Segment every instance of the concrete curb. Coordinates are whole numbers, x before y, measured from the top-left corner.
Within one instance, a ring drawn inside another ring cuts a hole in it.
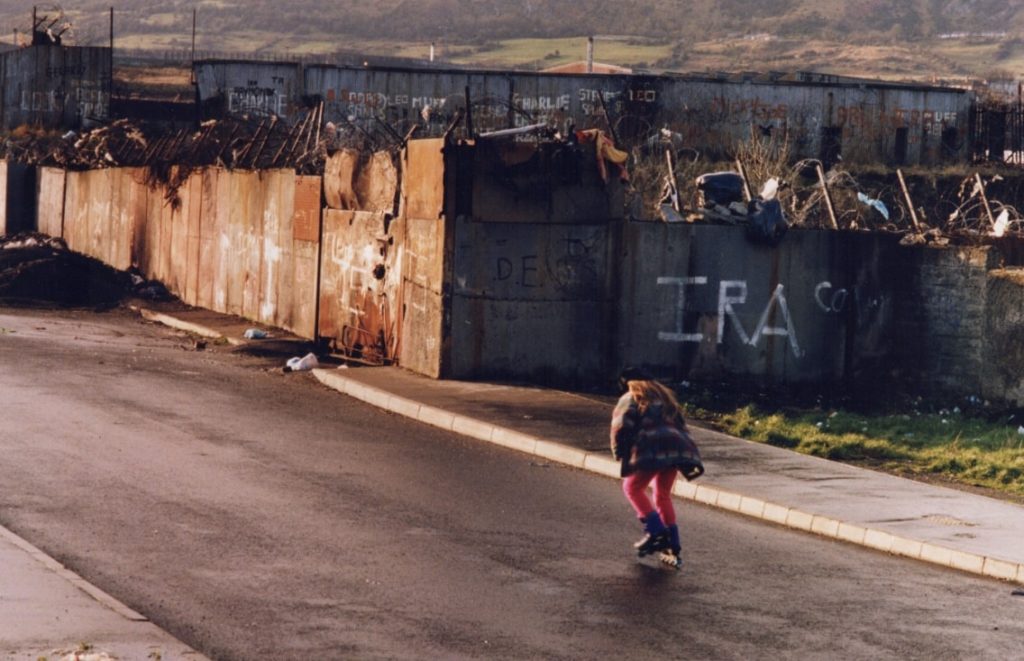
[[[717,488],[705,482],[698,484],[677,480],[672,493],[678,497],[816,535],[987,577],[1024,584],[1024,565],[978,554],[959,551],[869,528]],[[442,429],[608,477],[619,479],[619,464],[606,453],[593,453],[527,435],[516,431],[419,403],[349,379],[333,370],[313,369],[314,376],[327,387],[377,407]]]
[[[175,317],[148,309],[131,306],[131,309],[135,310],[146,320],[165,325],[172,328],[215,340],[223,339],[233,346],[237,346],[243,344],[244,340],[223,335],[223,334],[208,327],[198,324],[194,324]]]
[[[148,618],[135,611],[116,599],[85,580],[27,541],[4,527],[0,526],[0,536],[26,552],[45,567],[68,581],[95,600],[128,620],[136,622],[149,622]]]

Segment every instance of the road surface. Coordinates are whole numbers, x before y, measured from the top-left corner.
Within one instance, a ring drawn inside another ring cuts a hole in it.
[[[680,503],[685,565],[679,574],[635,561],[629,549],[640,532],[616,481],[534,459],[384,413],[320,386],[308,373],[282,374],[285,357],[257,358],[214,345],[198,352],[189,337],[124,313],[0,311],[0,522],[179,638],[216,659],[499,659],[691,658],[1024,659],[1024,598],[1011,596],[1011,586],[776,527],[690,503]]]

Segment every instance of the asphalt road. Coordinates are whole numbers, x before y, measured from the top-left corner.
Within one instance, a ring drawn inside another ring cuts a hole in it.
[[[188,337],[123,313],[0,311],[0,522],[184,641],[217,659],[496,659],[695,658],[1024,659],[1024,598],[1012,596],[1009,586],[776,527],[689,503],[680,504],[686,565],[680,573],[639,562],[629,552],[638,527],[615,481],[554,465],[389,415],[320,386],[309,374],[281,374],[282,359],[257,359],[217,347],[195,352]]]

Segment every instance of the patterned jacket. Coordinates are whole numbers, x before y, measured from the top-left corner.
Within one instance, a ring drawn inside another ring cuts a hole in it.
[[[672,466],[677,467],[685,478],[690,481],[703,474],[704,470],[698,449],[689,434],[685,424],[673,421],[665,412],[662,403],[654,403],[642,414],[628,391],[619,400],[613,412],[610,435],[612,455],[621,462],[621,475],[625,477],[639,470],[658,470]]]

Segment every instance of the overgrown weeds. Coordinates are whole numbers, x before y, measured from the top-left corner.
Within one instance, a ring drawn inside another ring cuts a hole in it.
[[[903,191],[895,169],[870,166],[848,168],[839,163],[825,169],[815,158],[795,161],[786,131],[752,135],[729,149],[729,160],[714,160],[686,147],[680,135],[663,128],[639,139],[631,149],[632,196],[629,211],[633,217],[643,219],[660,218],[659,203],[665,200],[669,169],[666,152],[671,153],[681,215],[690,219],[699,218],[700,201],[694,180],[703,173],[737,170],[741,162],[752,194],[757,196],[768,181],[775,179],[777,196],[791,227],[826,228],[833,226],[824,195],[828,189],[838,229],[898,232],[921,232],[959,237],[961,241],[978,241],[1024,230],[1024,218],[1017,208],[1024,208],[1024,194],[1018,176],[1007,171],[973,171],[970,166],[931,169],[909,168],[905,175],[907,194]],[[920,228],[913,227],[908,194]]]
[[[853,412],[840,408],[798,408],[774,409],[752,404],[715,410],[688,399],[683,395],[684,407],[690,417],[708,422],[730,434],[811,455],[846,462],[863,464],[898,473],[937,478],[965,485],[995,490],[1017,497],[1024,497],[1024,417],[1018,412],[995,412],[973,402],[961,407],[932,409],[919,399],[907,403],[904,411],[879,413]]]

